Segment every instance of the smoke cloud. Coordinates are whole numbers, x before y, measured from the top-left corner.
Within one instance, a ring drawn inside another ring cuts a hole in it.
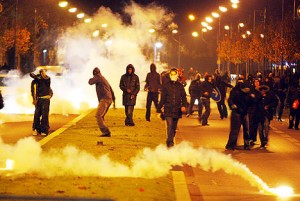
[[[80,150],[75,147],[67,146],[61,150],[55,149],[48,152],[42,152],[39,143],[35,141],[32,137],[22,139],[14,146],[0,143],[0,160],[10,159],[15,162],[13,169],[9,171],[9,175],[17,175],[27,173],[32,173],[47,177],[61,176],[66,175],[86,176],[109,177],[127,177],[154,178],[166,176],[173,166],[187,164],[193,167],[199,167],[206,171],[210,171],[214,172],[222,170],[228,174],[240,176],[252,185],[265,193],[271,193],[272,191],[260,178],[251,172],[247,166],[235,160],[229,156],[211,149],[201,148],[195,148],[187,142],[183,142],[169,149],[162,145],[157,146],[155,149],[146,148],[130,160],[132,164],[128,166],[112,160],[106,155],[99,156],[95,156],[85,151]],[[4,167],[0,174],[5,174],[6,171]]]
[[[124,8],[125,18],[118,14],[113,13],[109,8],[101,7],[96,14],[92,17],[92,21],[88,23],[81,22],[69,28],[61,35],[57,41],[57,57],[61,65],[68,67],[68,73],[62,76],[57,76],[49,71],[48,72],[51,78],[51,86],[55,95],[51,100],[50,113],[65,114],[76,114],[81,113],[92,107],[96,107],[98,103],[95,91],[95,86],[89,86],[88,81],[92,76],[92,71],[94,67],[99,67],[102,74],[111,84],[116,96],[116,107],[122,107],[122,96],[119,87],[120,76],[125,73],[127,64],[134,64],[136,72],[140,79],[141,90],[137,98],[137,103],[136,107],[145,107],[145,92],[143,92],[144,82],[146,75],[150,70],[150,65],[153,61],[153,56],[154,44],[158,38],[158,35],[149,33],[149,28],[155,28],[156,30],[163,29],[171,24],[174,16],[163,8],[154,4],[142,6],[133,2]],[[21,79],[6,80],[9,89],[4,89],[2,92],[5,97],[5,107],[0,113],[32,114],[34,109],[30,92],[30,84],[32,79],[28,76],[25,76]],[[96,37],[91,36],[96,29],[100,34]],[[4,114],[0,119],[5,121]],[[158,66],[158,72],[163,71]],[[165,38],[159,38],[161,42]],[[13,75],[17,72],[11,72]]]

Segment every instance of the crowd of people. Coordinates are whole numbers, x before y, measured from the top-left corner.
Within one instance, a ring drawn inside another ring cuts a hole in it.
[[[160,74],[157,72],[156,65],[152,63],[150,66],[150,71],[146,76],[144,89],[147,93],[145,120],[151,122],[151,108],[153,103],[158,114],[159,112],[161,118],[166,121],[166,144],[168,148],[174,146],[174,140],[179,119],[180,119],[184,113],[188,117],[193,114],[194,101],[198,100],[198,117],[199,123],[203,126],[209,126],[208,122],[211,111],[211,99],[215,100],[217,104],[217,108],[221,119],[229,117],[227,105],[231,111],[230,120],[230,130],[228,140],[225,147],[228,151],[236,149],[238,137],[241,127],[243,132],[244,150],[250,150],[252,146],[258,143],[257,136],[259,136],[260,146],[263,150],[267,146],[270,124],[275,116],[278,121],[282,121],[283,109],[288,108],[289,124],[288,129],[292,129],[299,130],[300,112],[299,102],[300,96],[300,87],[299,82],[300,74],[294,74],[286,72],[283,76],[275,76],[271,73],[263,75],[259,71],[255,76],[250,74],[246,77],[240,74],[236,79],[235,87],[231,85],[229,74],[227,72],[223,73],[216,70],[214,74],[210,74],[206,73],[202,74],[189,72],[190,84],[187,90],[190,96],[190,102],[187,101],[187,94],[185,88],[187,85],[187,80],[183,73],[182,69],[173,68]],[[31,73],[30,75],[33,79],[31,85],[31,92],[35,108],[33,124],[33,135],[49,135],[49,117],[50,100],[53,95],[50,77],[46,74],[45,70],[41,69],[38,74]],[[110,84],[102,74],[99,68],[95,67],[93,70],[93,77],[89,79],[88,84],[95,85],[98,102],[98,106],[96,114],[97,123],[101,132],[100,137],[111,137],[110,131],[105,123],[104,117],[113,102],[115,107],[115,97],[114,92]],[[119,88],[123,92],[122,97],[122,103],[125,109],[125,126],[135,126],[133,114],[140,88],[139,76],[135,74],[135,67],[130,63],[126,68],[126,72],[120,78]],[[0,110],[4,106],[2,96],[0,92]],[[225,97],[229,92],[229,98]]]

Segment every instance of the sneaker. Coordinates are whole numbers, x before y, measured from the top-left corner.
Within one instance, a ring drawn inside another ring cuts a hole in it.
[[[47,134],[45,133],[41,133],[42,136],[47,136]]]
[[[234,151],[234,148],[232,147],[226,146],[226,148],[225,146],[226,150]]]
[[[189,117],[190,115],[191,114],[187,114],[186,117]]]
[[[295,130],[299,130],[299,128],[297,127],[295,127]]]
[[[34,136],[38,135],[38,134],[37,130],[33,130],[32,136],[33,135]]]

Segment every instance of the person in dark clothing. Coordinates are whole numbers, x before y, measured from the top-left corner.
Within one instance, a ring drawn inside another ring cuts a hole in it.
[[[147,74],[146,79],[146,83],[144,89],[144,90],[149,92],[147,93],[146,110],[146,120],[149,121],[150,121],[151,109],[152,101],[154,104],[156,109],[157,109],[158,103],[159,91],[161,91],[161,81],[159,73],[156,72],[156,65],[152,63],[150,66],[150,72]]]
[[[4,105],[4,102],[3,97],[0,89],[0,109],[3,109]]]
[[[188,109],[187,116],[188,118],[193,112],[193,108],[195,100],[198,100],[198,104],[200,100],[201,90],[201,76],[198,72],[198,74],[196,74],[195,79],[191,81],[191,83],[189,87],[190,101]]]
[[[268,142],[269,128],[270,122],[273,117],[273,108],[275,108],[276,107],[278,103],[278,99],[277,98],[267,85],[263,85],[259,87],[259,91],[261,92],[261,96],[258,101],[257,106],[257,116],[256,116],[258,123],[258,128],[261,144],[260,148],[265,148]]]
[[[32,134],[35,135],[40,134],[44,136],[48,135],[50,126],[49,125],[49,118],[50,100],[53,96],[53,92],[50,85],[51,85],[51,78],[47,75],[45,70],[41,68],[38,75],[33,74],[35,73],[30,73],[30,75],[35,81],[37,83],[36,86],[35,98],[37,98],[32,101],[35,105],[34,121],[33,126],[34,133]]]
[[[287,98],[287,102],[290,109],[289,114],[289,127],[287,128],[291,129],[296,128],[294,129],[299,130],[300,111],[300,107],[298,105],[298,108],[293,107],[293,104],[296,99],[300,100],[300,92],[299,79],[294,77],[291,85],[288,89]]]
[[[121,76],[119,87],[123,92],[122,99],[122,103],[125,107],[125,114],[126,116],[125,121],[125,125],[128,126],[133,126],[135,125],[133,121],[133,115],[134,107],[136,103],[137,94],[139,93],[140,89],[140,85],[139,78],[135,73],[135,69],[133,65],[129,64],[126,68],[126,72],[125,74]]]
[[[211,110],[210,105],[210,100],[213,88],[214,88],[213,81],[213,79],[211,75],[206,75],[205,77],[205,81],[202,83],[201,88],[200,103],[198,107],[198,119],[202,124],[202,126],[208,126],[208,119],[210,115]],[[202,114],[203,107],[205,108],[205,112]]]
[[[261,115],[257,112],[258,102],[258,101],[261,97],[262,96],[260,90],[259,92],[260,83],[259,79],[255,78],[253,80],[253,85],[250,85],[250,100],[248,108],[249,129],[250,143],[251,146],[253,146],[257,140],[257,133],[258,125],[257,116]]]
[[[276,96],[278,96],[279,102],[277,113],[277,119],[278,121],[282,121],[281,117],[282,117],[283,112],[285,104],[286,95],[287,89],[287,87],[284,81],[284,79],[279,77],[280,76],[275,76],[274,79],[274,83],[273,90]]]
[[[114,102],[115,102],[115,98],[114,93],[110,85],[103,75],[102,77],[102,75],[100,69],[96,66],[93,70],[93,77],[89,79],[88,83],[91,85],[95,84],[97,97],[98,99],[98,106],[96,115],[97,121],[99,128],[102,133],[99,137],[109,137],[112,135],[111,134],[108,127],[106,126],[104,121],[104,117],[113,101]]]
[[[183,117],[182,116],[182,113],[186,111],[186,107],[187,103],[186,93],[184,89],[184,86],[179,82],[178,81],[178,73],[176,68],[170,70],[170,80],[163,85],[162,90],[161,98],[158,107],[157,111],[158,113],[162,113],[162,108],[165,108],[164,109],[163,113],[166,121],[167,127],[167,136],[166,143],[167,147],[171,147],[174,146],[174,139],[179,118]]]
[[[250,140],[248,128],[248,121],[247,114],[249,99],[249,93],[250,89],[245,86],[244,81],[244,80],[239,78],[236,85],[231,91],[228,100],[228,104],[231,110],[230,129],[229,138],[225,148],[228,150],[234,150],[237,143],[239,132],[242,125],[243,127],[244,149],[249,151],[250,147]]]
[[[226,118],[228,117],[228,113],[226,104],[225,103],[227,88],[227,87],[232,88],[234,87],[232,85],[227,83],[226,80],[219,75],[217,75],[216,78],[216,87],[219,89],[220,93],[221,99],[218,103],[217,101],[217,106],[220,116],[221,119]]]

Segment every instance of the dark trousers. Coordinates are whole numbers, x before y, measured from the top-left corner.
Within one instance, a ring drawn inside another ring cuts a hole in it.
[[[266,117],[263,119],[265,120],[258,123],[258,128],[261,144],[263,146],[267,144],[268,142],[269,128],[270,120]]]
[[[170,117],[166,117],[167,129],[167,137],[166,144],[169,148],[170,147],[174,145],[174,139],[176,132],[176,130],[178,122],[179,119],[177,118]]]
[[[222,99],[218,102],[217,101],[217,106],[220,116],[221,119],[226,118],[227,118],[228,114],[227,107],[225,103],[225,101],[226,100]]]
[[[199,104],[199,99],[200,97],[196,95],[195,97],[195,95],[191,95],[190,103],[189,104],[188,113],[186,114],[192,114],[193,112],[193,107],[196,99],[198,99],[198,106]]]
[[[251,108],[248,112],[249,124],[249,132],[250,140],[252,140],[254,142],[258,141],[257,140],[257,134],[258,126],[257,115],[260,115],[255,113],[255,109],[254,107],[252,111]]]
[[[204,125],[208,123],[208,119],[210,115],[211,110],[210,107],[210,100],[209,98],[203,99],[203,98],[201,99],[200,97],[201,106],[199,106],[198,110],[198,114],[200,121],[201,119],[202,125]],[[205,110],[203,114],[202,115],[203,106]]]
[[[247,115],[242,115],[233,110],[231,114],[230,129],[229,138],[227,143],[226,148],[233,148],[236,146],[238,138],[239,133],[241,126],[243,126],[243,130],[244,146],[248,146],[249,145],[249,141],[248,124],[248,119]]]
[[[284,105],[285,97],[280,96],[279,98],[280,102],[279,100],[278,113],[278,119],[281,119],[283,113],[284,107]]]
[[[134,105],[125,105],[125,114],[126,116],[125,121],[125,125],[133,125],[134,123],[133,121],[133,117]]]
[[[146,119],[149,120],[150,120],[151,111],[151,107],[152,103],[153,102],[156,109],[157,109],[158,103],[158,99],[159,93],[157,92],[148,92],[147,96],[146,109]]]
[[[50,103],[50,99],[45,99],[39,98],[37,102],[34,115],[33,130],[38,130],[36,131],[40,133],[44,133],[48,134],[49,130],[49,113]]]

